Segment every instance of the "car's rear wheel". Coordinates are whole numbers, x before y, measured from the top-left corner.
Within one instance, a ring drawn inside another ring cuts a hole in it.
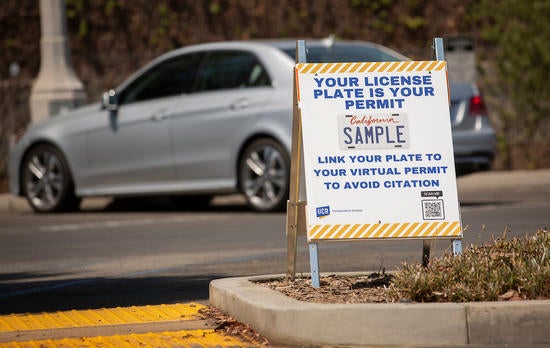
[[[290,161],[289,156],[283,147],[277,142],[269,138],[263,138],[251,142],[244,150],[239,163],[239,176],[240,190],[244,194],[248,204],[253,209],[257,211],[280,211],[284,209],[288,197],[289,179],[289,171]]]
[[[74,186],[72,180],[66,161],[60,152],[54,146],[43,144],[32,148],[24,158],[22,170],[22,177],[23,191],[29,203],[35,212],[44,213],[67,211],[78,209],[80,201],[74,194]]]

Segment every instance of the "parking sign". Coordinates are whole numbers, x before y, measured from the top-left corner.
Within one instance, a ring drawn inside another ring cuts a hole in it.
[[[406,238],[462,238],[453,154],[446,61],[411,61],[406,62],[348,63],[300,63],[296,65],[298,103],[301,111],[305,183],[307,199],[306,215],[308,240],[337,240]]]

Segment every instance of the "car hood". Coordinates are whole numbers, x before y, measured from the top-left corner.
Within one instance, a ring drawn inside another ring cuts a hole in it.
[[[70,110],[61,114],[55,115],[47,119],[31,125],[26,133],[35,132],[39,132],[44,129],[57,126],[58,125],[76,121],[83,117],[86,117],[90,115],[96,114],[101,111],[101,104],[97,102]]]

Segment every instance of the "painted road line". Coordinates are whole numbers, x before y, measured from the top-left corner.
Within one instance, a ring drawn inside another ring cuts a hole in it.
[[[124,228],[136,226],[145,226],[163,224],[196,222],[227,219],[227,217],[219,213],[217,216],[203,215],[191,215],[174,217],[152,218],[125,220],[113,220],[90,222],[69,223],[46,226],[43,226],[38,228],[40,232],[51,232],[74,231],[86,229],[109,228]]]
[[[0,333],[7,332],[33,330],[42,330],[68,328],[96,326],[103,326],[129,324],[172,321],[191,320],[197,320],[202,318],[198,311],[207,307],[197,303],[188,303],[186,304],[159,305],[149,306],[139,306],[112,308],[108,308],[89,310],[74,310],[61,312],[32,314],[13,314],[0,316]]]
[[[212,330],[183,330],[181,331],[176,331],[153,333],[121,335],[71,338],[66,338],[54,340],[49,339],[19,342],[0,343],[0,348],[26,348],[35,347],[40,348],[57,347],[76,348],[99,347],[174,347],[249,347],[258,346],[244,341],[232,336],[226,336]]]

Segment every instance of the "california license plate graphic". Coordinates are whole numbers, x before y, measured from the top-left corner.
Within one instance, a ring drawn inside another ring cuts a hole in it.
[[[354,114],[338,115],[338,129],[339,145],[341,150],[366,149],[398,149],[409,148],[410,144],[408,120],[406,113],[387,113],[373,114],[369,113],[367,114]]]

